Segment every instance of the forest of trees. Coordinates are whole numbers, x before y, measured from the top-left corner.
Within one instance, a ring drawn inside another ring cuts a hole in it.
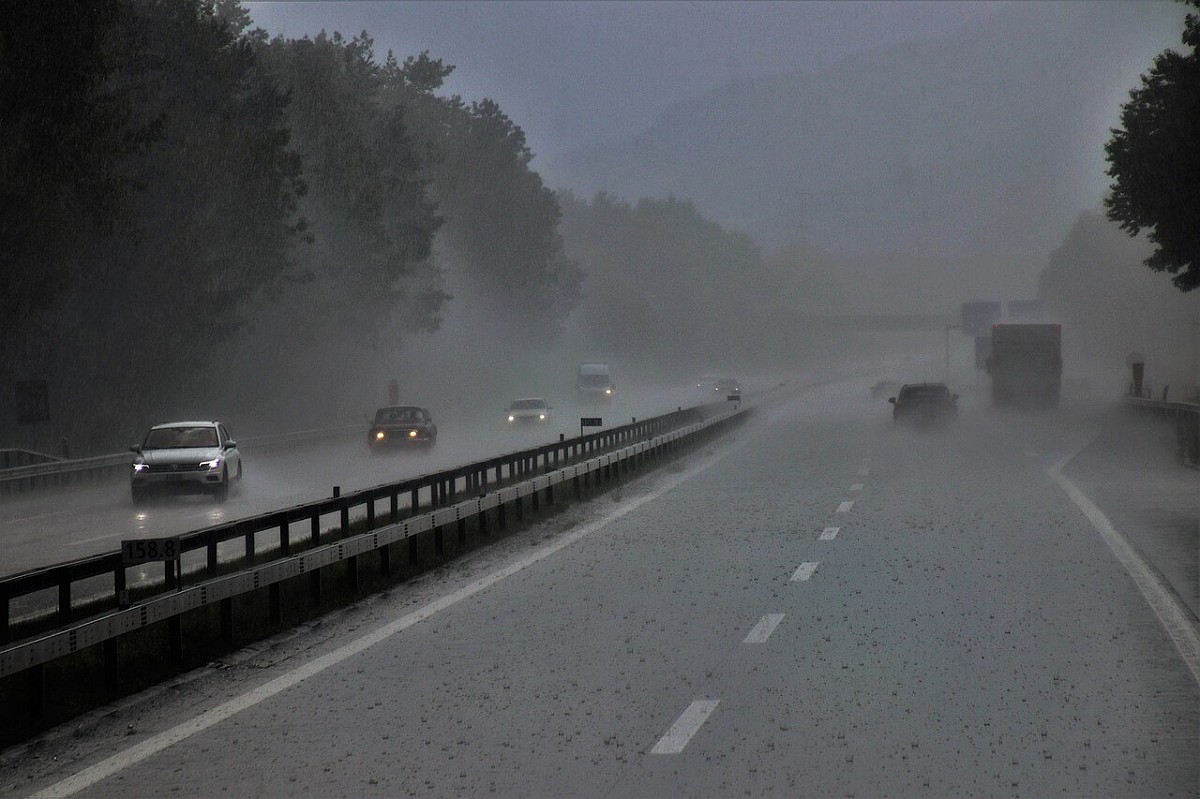
[[[49,5],[16,4],[0,20],[0,198],[0,245],[6,257],[0,285],[0,395],[11,410],[15,380],[46,379],[53,414],[78,451],[118,445],[157,415],[253,400],[259,388],[226,378],[237,371],[232,354],[257,364],[270,357],[274,381],[315,372],[334,383],[342,376],[339,355],[365,348],[394,347],[406,337],[436,328],[451,302],[444,280],[451,261],[535,335],[554,335],[578,300],[583,276],[563,252],[557,199],[532,169],[522,130],[494,103],[437,94],[452,67],[426,54],[377,61],[370,36],[269,39],[234,0],[77,0]]]

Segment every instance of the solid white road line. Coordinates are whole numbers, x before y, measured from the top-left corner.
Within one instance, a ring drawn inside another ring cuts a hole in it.
[[[765,643],[778,625],[784,617],[784,614],[778,613],[773,614],[766,614],[762,618],[751,630],[743,641],[746,644],[756,644]]]
[[[848,501],[844,501],[840,503],[836,511],[838,513],[846,513],[850,511],[854,503],[853,499]]]
[[[1173,641],[1196,682],[1200,684],[1200,632],[1188,611],[1116,528],[1107,517],[1061,470],[1082,448],[1050,467],[1047,471],[1050,476],[1087,517],[1133,580]]]
[[[683,751],[691,739],[718,705],[719,700],[696,700],[686,709],[667,732],[656,744],[650,753],[656,755],[677,754]]]
[[[818,540],[826,541],[835,539],[841,527],[825,527]]]
[[[791,578],[791,581],[806,581],[811,578],[820,562],[803,562],[797,569]]]
[[[552,541],[500,569],[268,682],[91,766],[35,794],[33,798],[70,796],[146,759],[282,692],[445,610],[575,543],[707,470],[740,447],[731,445],[709,460],[670,479],[655,491],[619,505],[606,516]]]
[[[850,486],[849,491],[861,491],[865,486],[861,483],[855,483]]]

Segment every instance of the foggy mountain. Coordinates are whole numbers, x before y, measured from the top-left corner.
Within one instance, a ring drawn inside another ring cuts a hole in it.
[[[601,189],[622,197],[678,195],[693,199],[700,211],[723,224],[746,230],[766,248],[804,240],[848,258],[841,276],[862,309],[931,310],[974,297],[1032,296],[1039,272],[1080,211],[1097,206],[1106,184],[1102,148],[1120,105],[1155,52],[1177,41],[1183,9],[1175,4],[1065,4],[1016,4],[947,36],[878,49],[817,74],[792,73],[728,83],[693,100],[670,106],[645,132],[623,143],[578,150],[542,168],[548,182],[588,196]]]

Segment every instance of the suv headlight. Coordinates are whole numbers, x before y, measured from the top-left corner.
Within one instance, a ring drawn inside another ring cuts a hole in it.
[[[202,462],[199,465],[203,468],[205,468],[211,471],[216,469],[220,466],[222,458],[218,457],[211,460]]]
[[[414,429],[409,431],[408,436],[410,438],[417,438],[418,436],[418,431]]]
[[[148,469],[149,465],[143,461],[133,462],[133,470],[136,474],[144,471]]]

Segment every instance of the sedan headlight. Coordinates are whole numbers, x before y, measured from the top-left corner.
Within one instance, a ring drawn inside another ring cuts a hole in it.
[[[381,441],[385,439],[386,435],[384,431],[380,430],[374,434],[375,441]]]
[[[221,459],[222,458],[218,457],[211,460],[202,462],[200,464],[201,467],[210,470],[218,469],[221,463]]]
[[[544,421],[546,418],[546,414],[542,413],[541,412],[538,416],[539,421]]]
[[[418,434],[418,430],[410,430],[408,434],[409,438],[417,438]]]
[[[144,462],[141,461],[133,463],[133,469],[135,473],[139,473],[144,471],[148,469],[149,465]]]
[[[511,414],[507,416],[507,421],[510,422],[514,422],[515,420],[515,416]]]
[[[613,391],[610,387],[605,389],[605,394],[608,395],[612,395]]]

